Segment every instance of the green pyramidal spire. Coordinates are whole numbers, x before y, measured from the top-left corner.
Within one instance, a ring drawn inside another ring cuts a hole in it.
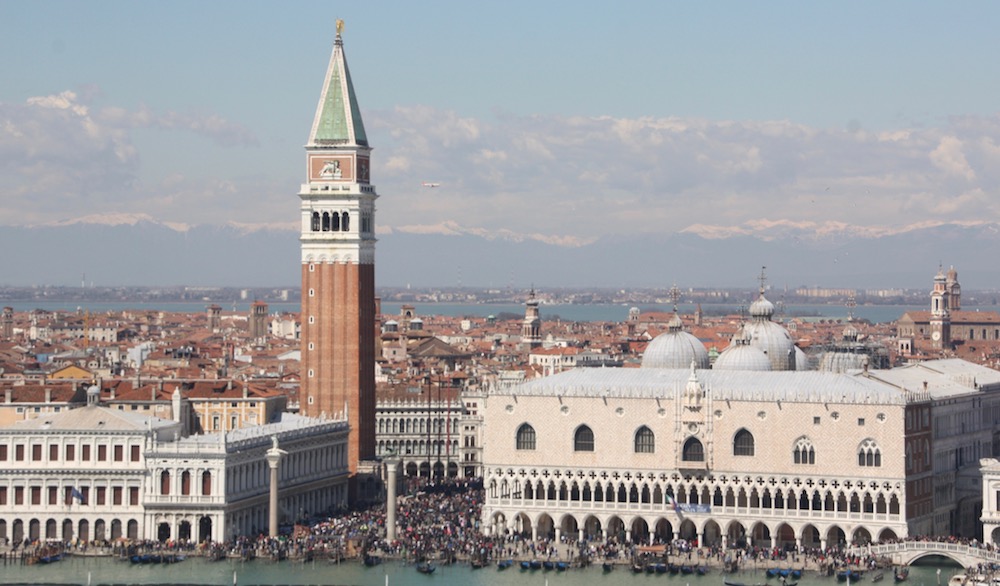
[[[336,40],[307,146],[357,145],[368,146],[366,134],[344,54],[341,33],[342,26],[338,23]]]

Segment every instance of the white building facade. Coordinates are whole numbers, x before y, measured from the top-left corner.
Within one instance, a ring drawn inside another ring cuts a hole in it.
[[[850,374],[808,371],[716,371],[705,369],[577,369],[493,392],[484,400],[484,481],[486,492],[482,523],[485,532],[516,532],[534,538],[610,538],[637,543],[666,542],[680,537],[703,544],[824,547],[891,539],[924,532],[955,533],[955,525],[935,525],[935,519],[960,516],[961,504],[933,497],[939,483],[947,485],[967,475],[973,462],[951,460],[958,470],[939,481],[935,479],[936,458],[954,457],[955,452],[981,455],[992,439],[996,424],[967,426],[965,439],[935,437],[929,420],[952,415],[953,405],[974,401],[990,412],[1000,403],[1000,373],[958,360],[932,362],[888,371],[857,371]],[[945,447],[956,441],[964,442],[962,447]]]
[[[279,465],[279,519],[286,523],[347,504],[347,422],[343,420],[320,420],[284,414],[279,422],[222,433],[185,437],[179,422],[99,406],[96,394],[90,393],[86,406],[0,427],[0,539],[110,542],[119,538],[199,541],[217,541],[268,530],[269,469],[264,454],[276,441],[287,454]]]

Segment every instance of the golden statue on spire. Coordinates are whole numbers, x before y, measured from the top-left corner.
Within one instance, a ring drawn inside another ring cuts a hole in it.
[[[343,34],[342,33],[344,27],[344,23],[343,19],[342,19],[337,18],[335,23],[336,29],[336,36],[339,37]]]

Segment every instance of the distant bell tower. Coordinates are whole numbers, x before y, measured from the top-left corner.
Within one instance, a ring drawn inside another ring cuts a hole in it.
[[[949,298],[948,306],[950,311],[959,311],[961,308],[961,289],[958,281],[957,270],[952,266],[947,273],[946,282],[946,287]]]
[[[542,343],[541,334],[541,320],[539,312],[539,301],[535,296],[535,292],[533,287],[526,302],[525,316],[522,324],[521,341],[522,346],[531,349],[539,347]]]
[[[251,305],[250,312],[250,337],[255,341],[261,340],[267,338],[269,332],[268,324],[269,308],[268,303],[258,300]]]
[[[220,328],[221,324],[221,314],[222,308],[216,304],[212,304],[207,307],[206,312],[209,331],[217,332]]]
[[[338,20],[336,38],[306,148],[306,183],[301,186],[301,264],[302,268],[300,413],[307,416],[332,418],[346,415],[350,425],[347,460],[352,477],[357,475],[359,461],[375,459],[375,287],[374,283],[375,239],[374,223],[376,192],[370,181],[370,149],[341,41],[344,21]]]
[[[930,325],[932,345],[933,349],[944,349],[950,347],[950,297],[947,280],[943,272],[940,268],[934,279],[934,283],[931,295],[931,310]]]
[[[0,315],[0,338],[4,341],[13,341],[14,311],[12,307],[8,306],[2,309],[2,315]]]

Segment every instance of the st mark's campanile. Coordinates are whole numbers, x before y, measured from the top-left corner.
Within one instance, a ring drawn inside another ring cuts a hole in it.
[[[341,37],[343,22],[338,20],[336,38],[306,149],[306,182],[299,193],[301,201],[301,268],[302,272],[300,413],[313,417],[337,417],[346,412],[351,428],[348,444],[348,463],[352,475],[357,474],[359,462],[375,457],[375,294],[374,286],[375,238],[374,226],[376,190],[370,183],[370,149],[345,56]]]

